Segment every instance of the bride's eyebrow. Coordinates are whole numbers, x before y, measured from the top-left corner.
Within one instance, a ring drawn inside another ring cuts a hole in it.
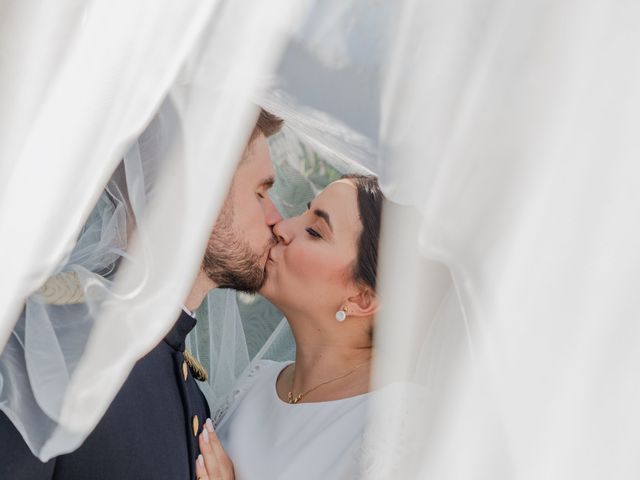
[[[333,234],[333,230],[329,214],[325,211],[321,209],[314,209],[313,212],[315,215],[321,218],[326,222],[330,229]],[[311,202],[308,202],[307,207],[310,211],[311,209]]]

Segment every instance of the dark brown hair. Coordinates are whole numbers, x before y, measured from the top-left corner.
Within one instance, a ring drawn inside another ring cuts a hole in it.
[[[376,284],[379,240],[383,200],[383,195],[376,177],[367,175],[353,174],[345,174],[341,178],[350,180],[357,187],[357,195],[358,207],[362,229],[358,242],[357,257],[353,267],[353,276],[355,281],[369,287],[375,292]]]
[[[261,108],[260,113],[255,126],[248,142],[250,145],[261,132],[267,138],[280,131],[284,122],[282,119],[271,113]]]

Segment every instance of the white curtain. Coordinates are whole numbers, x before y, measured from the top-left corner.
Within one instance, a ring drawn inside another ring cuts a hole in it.
[[[149,349],[169,327],[198,262],[207,233],[251,121],[249,99],[253,97],[284,118],[299,138],[333,162],[355,163],[379,175],[388,200],[383,228],[380,283],[383,310],[376,320],[376,383],[411,382],[374,408],[364,468],[368,478],[589,479],[638,477],[640,468],[635,449],[640,440],[640,389],[637,385],[640,305],[634,290],[640,282],[640,170],[636,128],[640,123],[640,6],[637,2],[472,0],[426,1],[336,0],[302,3],[279,1],[167,5],[116,2],[70,5],[52,17],[16,2],[3,4],[1,44],[14,32],[21,34],[3,59],[0,94],[11,108],[1,114],[0,236],[3,273],[0,328],[2,344],[11,333],[24,299],[57,270],[118,161],[167,97],[177,112],[181,148],[167,155],[134,242],[126,251],[137,262],[124,262],[110,291],[117,299],[102,304],[81,362],[73,371],[53,420],[69,431],[86,433],[97,421],[138,355]],[[50,445],[32,447],[43,459],[62,452]],[[272,73],[275,87],[261,97],[262,82]]]
[[[640,6],[637,2],[561,1],[524,2],[455,0],[450,2],[407,1],[398,22],[383,92],[381,172],[388,196],[407,206],[394,214],[408,220],[385,222],[382,283],[387,299],[380,323],[379,381],[399,376],[412,378],[422,385],[419,403],[401,395],[379,408],[397,412],[398,401],[408,404],[409,432],[389,426],[393,439],[420,438],[424,448],[401,463],[392,449],[377,474],[386,479],[391,471],[428,478],[473,478],[566,479],[635,478],[640,470],[635,448],[640,439],[640,389],[637,384],[640,305],[635,292],[640,279],[640,225],[637,219],[640,205],[640,152],[636,129],[640,122],[640,59],[636,47],[640,38]],[[412,249],[437,262],[416,268]],[[423,348],[399,348],[404,344],[413,345],[416,331],[425,331]]]

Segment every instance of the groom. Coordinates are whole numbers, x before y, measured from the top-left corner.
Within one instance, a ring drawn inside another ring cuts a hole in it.
[[[76,451],[42,463],[32,454],[13,425],[4,413],[0,412],[0,479],[23,480],[88,480],[166,479],[179,480],[195,478],[195,462],[199,453],[197,437],[210,413],[204,397],[198,387],[184,351],[186,337],[196,324],[193,312],[211,289],[220,287],[255,292],[261,287],[265,277],[264,270],[270,248],[275,242],[271,227],[282,219],[268,194],[274,182],[275,176],[266,139],[281,128],[282,120],[261,109],[257,122],[240,160],[225,201],[212,231],[200,271],[184,304],[183,311],[171,331],[154,349],[137,362],[123,386],[96,428]]]

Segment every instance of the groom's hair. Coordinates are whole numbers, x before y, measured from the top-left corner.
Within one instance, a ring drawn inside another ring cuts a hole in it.
[[[244,164],[249,157],[248,153],[255,139],[261,134],[268,138],[281,130],[284,121],[275,115],[261,108],[259,115],[248,142],[240,161],[240,165]]]
[[[280,131],[284,122],[282,119],[271,113],[261,108],[257,121],[248,143],[251,144],[261,132],[267,138]]]

